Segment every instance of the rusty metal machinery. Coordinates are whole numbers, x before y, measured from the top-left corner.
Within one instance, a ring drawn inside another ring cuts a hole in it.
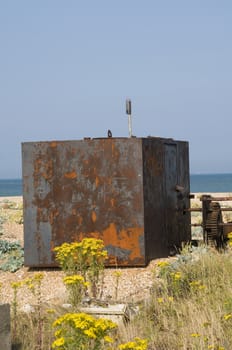
[[[190,208],[189,211],[197,211],[202,212],[202,224],[192,224],[192,226],[201,226],[203,229],[203,239],[205,244],[218,248],[216,249],[221,249],[225,248],[228,239],[227,234],[232,231],[232,222],[226,223],[223,222],[223,218],[222,211],[232,211],[232,208],[228,207],[222,207],[219,202],[232,201],[232,197],[213,197],[210,195],[203,194],[200,199],[202,202],[202,208]]]
[[[216,246],[218,248],[222,248],[224,245],[224,243],[223,228],[221,224],[223,223],[221,208],[219,202],[210,202],[209,205],[208,213],[205,224],[206,238],[207,244],[210,245]]]

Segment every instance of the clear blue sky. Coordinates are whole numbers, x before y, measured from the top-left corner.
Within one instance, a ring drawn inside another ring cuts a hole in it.
[[[31,141],[81,139],[85,137],[105,137],[109,128],[115,137],[128,135],[127,118],[125,114],[125,98],[131,98],[133,105],[133,134],[140,138],[150,135],[189,141],[191,172],[232,172],[232,154],[231,150],[232,128],[232,1],[216,0],[161,0],[101,0],[95,1],[65,0],[6,0],[0,0],[0,159],[0,178],[14,178],[21,177],[21,142]]]

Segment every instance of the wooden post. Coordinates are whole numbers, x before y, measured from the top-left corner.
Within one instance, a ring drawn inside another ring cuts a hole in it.
[[[11,343],[10,324],[10,305],[8,304],[0,304],[0,348],[6,350],[11,350]]]

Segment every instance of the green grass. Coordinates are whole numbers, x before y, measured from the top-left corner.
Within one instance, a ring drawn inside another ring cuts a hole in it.
[[[230,250],[226,253],[220,254],[216,251],[204,248],[197,248],[194,253],[181,256],[176,262],[168,266],[159,267],[159,271],[155,271],[160,277],[155,279],[150,301],[142,305],[140,314],[135,322],[134,329],[142,331],[144,337],[149,339],[150,349],[165,350],[194,349],[198,350],[203,349],[215,349],[220,350],[232,348],[232,254]]]
[[[102,348],[102,350],[110,349],[114,350],[119,349],[119,344],[130,342],[136,337],[149,340],[147,349],[162,350],[199,350],[203,349],[228,350],[232,349],[232,251],[229,247],[225,253],[219,253],[211,248],[199,247],[190,252],[187,247],[180,256],[168,263],[158,262],[154,271],[153,284],[149,299],[141,300],[137,305],[140,311],[128,324],[120,327],[113,335],[115,342]],[[41,344],[38,348],[38,319],[36,314],[22,315],[21,313],[17,315],[17,329],[23,350],[35,349],[46,350],[51,349],[51,344],[54,339],[54,331],[52,324],[56,318],[65,313],[65,309],[57,308],[50,310],[52,306],[41,304],[42,337],[40,333]]]

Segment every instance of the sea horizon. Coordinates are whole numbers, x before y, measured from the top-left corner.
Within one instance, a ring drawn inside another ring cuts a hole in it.
[[[193,193],[228,193],[232,192],[232,173],[190,173],[190,192]],[[23,195],[22,182],[22,178],[2,178],[0,181],[0,197],[21,196]]]

